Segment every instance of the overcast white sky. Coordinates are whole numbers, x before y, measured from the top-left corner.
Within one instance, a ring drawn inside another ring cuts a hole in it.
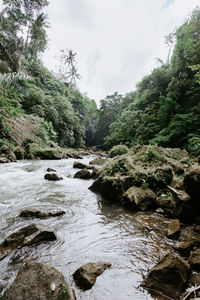
[[[48,49],[43,57],[46,66],[51,70],[55,71],[55,66],[58,65],[58,60],[54,57],[59,55],[59,50],[69,48],[77,52],[78,70],[82,77],[78,84],[81,91],[86,92],[89,97],[95,99],[97,102],[104,97],[117,91],[124,94],[135,89],[135,85],[145,75],[149,73],[153,68],[157,66],[155,58],[159,57],[164,60],[167,58],[168,50],[164,42],[164,37],[170,33],[175,27],[180,25],[188,15],[196,6],[200,4],[200,0],[49,0],[50,4],[46,10],[51,26],[48,30],[49,42]]]

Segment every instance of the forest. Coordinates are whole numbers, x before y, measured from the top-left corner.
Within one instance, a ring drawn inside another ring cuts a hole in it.
[[[77,82],[80,78],[76,64],[76,53],[71,50],[62,50],[60,60],[60,77],[56,76],[45,67],[40,57],[47,47],[48,41],[46,29],[49,25],[47,16],[41,11],[49,4],[46,0],[23,1],[3,0],[3,9],[0,14],[0,145],[9,144],[13,147],[17,146],[16,141],[11,138],[11,130],[8,120],[26,115],[36,117],[40,125],[40,135],[47,144],[52,140],[62,147],[70,147],[95,146],[107,150],[116,145],[122,144],[129,147],[139,144],[149,144],[167,147],[178,147],[186,149],[191,154],[196,156],[200,155],[200,103],[199,99],[200,89],[200,9],[196,8],[182,25],[166,37],[166,42],[169,48],[169,55],[165,62],[157,58],[158,66],[149,74],[143,77],[134,90],[122,95],[117,92],[102,99],[98,110],[96,102],[79,91]]]

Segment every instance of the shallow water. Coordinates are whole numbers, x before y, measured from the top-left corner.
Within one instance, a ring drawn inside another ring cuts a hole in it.
[[[169,221],[156,214],[131,212],[121,207],[117,204],[108,202],[88,189],[93,181],[89,180],[74,179],[73,175],[78,171],[72,167],[74,159],[53,161],[21,161],[16,163],[0,164],[0,243],[7,236],[20,228],[32,223],[41,224],[57,233],[58,241],[45,244],[41,244],[28,251],[24,248],[21,252],[15,255],[11,255],[0,261],[0,290],[3,294],[6,287],[11,283],[19,268],[25,259],[43,262],[56,268],[63,273],[66,279],[74,289],[78,299],[106,300],[120,300],[133,299],[137,300],[154,299],[146,291],[139,287],[143,277],[151,266],[155,264],[168,248],[167,241],[164,237],[163,232]],[[77,268],[88,262],[110,262],[113,266],[100,276],[91,290],[84,292],[78,289],[73,280],[72,275]],[[48,208],[66,210],[66,215],[45,220],[31,219],[26,220],[18,217],[21,210],[28,207],[35,208]],[[48,167],[56,169],[58,174],[64,178],[60,181],[52,182],[43,179]],[[87,164],[93,157],[87,157],[80,161]]]

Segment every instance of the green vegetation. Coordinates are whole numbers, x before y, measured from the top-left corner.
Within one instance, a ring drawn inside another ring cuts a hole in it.
[[[46,145],[50,145],[50,141],[56,142],[60,147],[77,147],[98,145],[105,149],[110,149],[115,146],[110,152],[111,156],[123,153],[131,146],[139,144],[149,144],[167,147],[178,147],[187,149],[194,156],[200,155],[200,39],[200,8],[195,9],[185,23],[168,36],[166,40],[171,49],[174,44],[172,56],[165,63],[160,60],[161,65],[155,69],[138,83],[136,90],[123,96],[117,93],[108,96],[101,101],[100,109],[98,110],[95,101],[80,93],[75,82],[82,77],[78,73],[76,58],[76,53],[71,50],[61,50],[59,71],[60,75],[57,79],[43,64],[38,55],[46,50],[47,44],[46,28],[48,27],[47,16],[41,11],[49,3],[45,0],[40,1],[34,0],[3,0],[3,9],[0,14],[0,144],[8,143],[12,137],[11,133],[10,120],[28,115],[38,118],[40,144],[42,139]],[[150,145],[146,154],[146,161],[154,160],[155,156]]]
[[[102,102],[100,109],[100,118],[98,124],[98,129],[103,135],[101,139],[105,148],[110,148],[118,144],[124,144],[128,146],[139,144],[153,144],[166,147],[177,147],[186,148],[192,155],[199,155],[200,151],[199,145],[200,133],[200,66],[200,42],[199,38],[200,34],[200,9],[196,8],[186,22],[175,31],[167,37],[168,44],[174,43],[174,49],[170,60],[165,63],[161,62],[162,65],[153,70],[151,74],[146,76],[138,83],[136,91],[127,94],[118,101],[112,102]],[[108,123],[106,129],[101,125],[104,116],[112,121]]]
[[[115,156],[124,154],[128,152],[129,148],[125,145],[117,145],[115,146],[110,150],[109,155],[111,158],[115,157]]]
[[[9,124],[11,118],[19,117],[20,114],[26,114],[39,117],[40,129],[40,138],[47,144],[51,141],[56,141],[61,147],[82,147],[87,139],[88,145],[93,144],[93,138],[94,126],[92,121],[97,120],[97,108],[95,102],[84,96],[79,92],[76,86],[76,79],[81,78],[77,71],[75,56],[77,54],[70,50],[66,53],[62,50],[62,62],[67,69],[62,81],[57,79],[43,64],[39,59],[39,54],[45,50],[47,45],[47,37],[45,29],[48,27],[47,16],[42,13],[42,9],[49,3],[45,0],[41,1],[34,0],[23,1],[3,0],[3,9],[0,15],[0,123],[1,130],[0,137],[2,143],[11,138]]]

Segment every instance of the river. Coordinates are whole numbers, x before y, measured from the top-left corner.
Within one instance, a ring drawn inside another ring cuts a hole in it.
[[[138,300],[153,299],[151,295],[141,288],[139,286],[148,269],[153,266],[167,249],[166,242],[163,232],[169,221],[158,214],[142,213],[135,213],[127,210],[114,203],[110,203],[88,189],[93,181],[89,180],[74,179],[73,175],[78,171],[73,166],[74,159],[46,161],[42,160],[30,161],[20,161],[16,163],[0,164],[0,243],[7,236],[17,230],[31,223],[42,224],[57,233],[58,241],[36,246],[27,254],[25,250],[19,255],[9,256],[0,261],[0,291],[3,293],[7,285],[11,283],[19,268],[25,258],[34,261],[39,261],[55,267],[62,272],[75,291],[77,299],[108,300],[120,300],[133,299]],[[78,289],[73,281],[72,274],[78,268],[87,262],[110,262],[113,266],[100,276],[91,290],[84,292]],[[25,220],[18,217],[21,209],[30,208],[48,208],[66,210],[65,216],[42,220],[34,219]],[[56,169],[58,174],[62,176],[63,180],[55,182],[51,182],[44,179],[44,175],[48,167]],[[86,156],[83,160],[76,160],[87,164],[93,157]]]

